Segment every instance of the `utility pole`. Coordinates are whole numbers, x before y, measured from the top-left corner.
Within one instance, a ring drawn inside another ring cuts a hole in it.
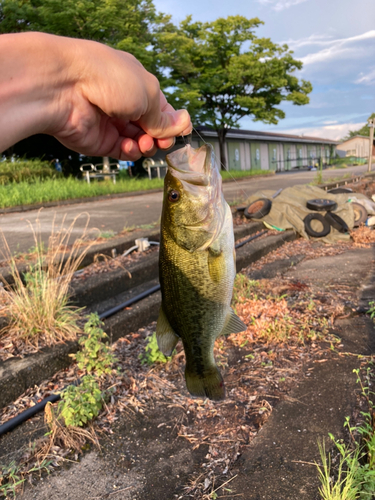
[[[368,120],[370,132],[369,143],[369,153],[368,168],[368,172],[371,172],[372,160],[373,141],[374,135],[374,131],[375,119],[370,119]]]

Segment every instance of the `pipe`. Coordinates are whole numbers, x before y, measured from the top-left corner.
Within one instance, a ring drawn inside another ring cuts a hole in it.
[[[28,419],[34,416],[38,412],[43,410],[48,402],[52,403],[56,402],[61,398],[60,394],[52,394],[41,401],[34,406],[22,412],[18,415],[9,420],[0,426],[0,436],[12,430],[19,425]]]
[[[61,396],[60,394],[52,394],[32,407],[20,413],[20,414],[6,422],[0,426],[0,436],[12,430],[16,427],[35,415],[38,412],[43,410],[48,402],[54,403],[60,400]],[[151,288],[113,308],[100,314],[99,319],[106,319],[119,311],[160,290],[160,283]],[[235,246],[235,248],[238,248],[268,232],[264,231],[248,238]]]
[[[249,242],[255,239],[256,239],[266,233],[268,232],[265,230],[253,236],[248,238],[245,240],[241,242],[236,245],[235,244],[235,249],[237,249],[243,246]]]
[[[0,436],[12,430],[19,425],[25,421],[44,409],[48,402],[55,403],[61,399],[61,394],[65,388],[70,386],[66,386],[60,393],[56,394],[52,394],[33,406],[22,412],[18,415],[9,420],[0,426]],[[70,385],[78,386],[81,382],[81,378],[79,378]]]
[[[136,250],[138,247],[138,245],[135,245],[131,247],[122,254],[123,256],[127,256],[128,255],[132,252]]]
[[[105,319],[111,316],[117,312],[125,308],[154,293],[159,290],[160,290],[160,284],[158,284],[151,288],[127,301],[126,301],[119,305],[114,307],[111,309],[100,314],[99,317],[101,319]]]

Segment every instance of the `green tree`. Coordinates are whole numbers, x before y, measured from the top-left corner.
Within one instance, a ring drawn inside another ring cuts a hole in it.
[[[370,134],[370,129],[367,122],[363,127],[357,130],[353,131],[349,131],[348,135],[347,136],[343,138],[343,140],[347,140],[357,135],[368,136],[369,138]],[[375,113],[373,113],[369,116],[368,120],[371,119],[375,119]]]
[[[157,13],[152,0],[79,0],[66,0],[62,2],[58,0],[0,0],[0,33],[14,33],[28,31],[38,31],[65,36],[92,40],[104,43],[118,49],[129,51],[142,62],[147,69],[156,74],[158,70],[150,46],[152,42],[152,33],[156,26],[164,20],[165,16]]]
[[[294,73],[302,67],[302,62],[294,59],[287,45],[277,45],[267,38],[257,38],[253,32],[262,23],[258,18],[248,19],[242,16],[231,16],[207,23],[193,22],[189,15],[176,29],[167,19],[157,36],[156,49],[160,63],[170,73],[163,83],[168,100],[177,107],[187,107],[194,122],[212,127],[218,134],[222,165],[226,165],[224,150],[225,138],[229,128],[236,128],[240,119],[246,116],[266,123],[277,124],[279,119],[285,118],[285,114],[278,106],[285,100],[297,105],[303,105],[309,102],[308,94],[313,90],[310,82],[298,79]]]

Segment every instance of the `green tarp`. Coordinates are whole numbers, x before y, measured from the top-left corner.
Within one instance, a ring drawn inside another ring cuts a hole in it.
[[[339,206],[333,211],[343,219],[351,230],[354,225],[354,212],[348,199],[352,196],[359,198],[366,197],[357,193],[330,194],[318,187],[307,185],[298,185],[284,189],[275,199],[271,199],[275,191],[267,190],[259,191],[247,199],[247,205],[260,198],[269,198],[272,202],[271,212],[260,220],[274,227],[285,230],[292,229],[306,239],[311,239],[305,231],[303,219],[310,213],[314,212],[306,207],[306,201],[314,199],[329,199],[335,201]],[[343,234],[332,227],[330,233],[325,237],[318,239],[327,243],[333,243],[337,241],[348,241],[350,237],[349,233]],[[313,221],[311,225],[314,230],[321,230],[322,226],[319,221]],[[319,212],[324,215],[326,212]]]

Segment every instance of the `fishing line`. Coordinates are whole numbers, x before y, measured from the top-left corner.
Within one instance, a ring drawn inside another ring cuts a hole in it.
[[[247,198],[249,198],[249,196],[247,192],[242,188],[240,184],[236,179],[231,173],[229,170],[229,166],[228,169],[217,157],[214,151],[213,150],[213,154],[216,160],[221,166],[225,171],[227,171],[230,176],[246,197]],[[195,127],[193,127],[193,129],[195,132],[204,143],[204,144],[208,144],[207,143],[204,139],[199,133]],[[185,143],[185,138],[184,141]]]

